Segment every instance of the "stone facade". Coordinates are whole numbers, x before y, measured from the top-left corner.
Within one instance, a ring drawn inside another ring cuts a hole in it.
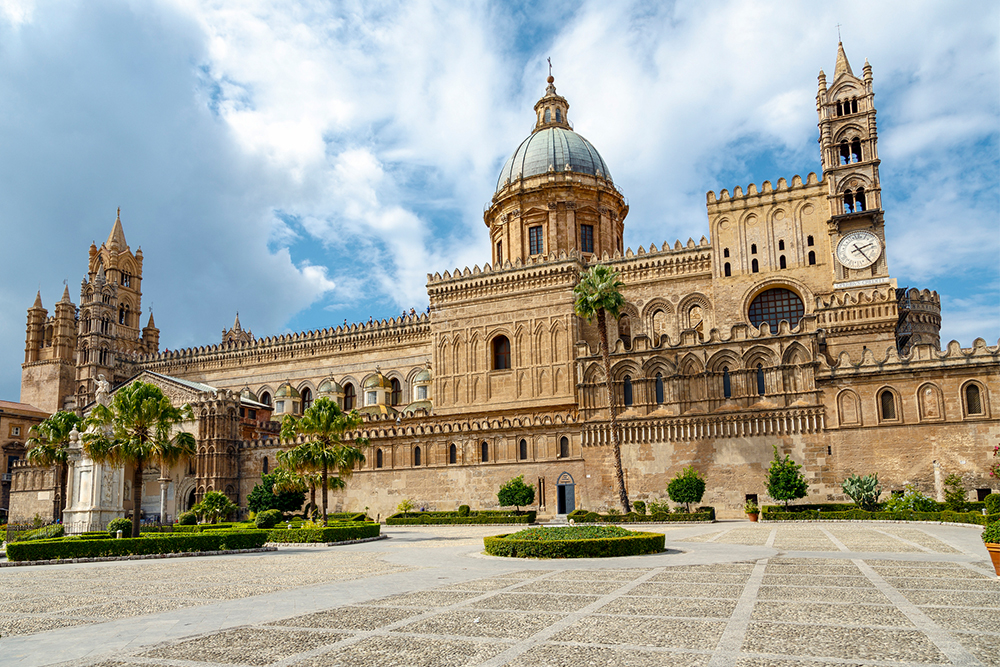
[[[196,403],[198,458],[177,472],[178,510],[208,490],[222,490],[241,503],[286,443],[277,441],[275,421],[325,395],[366,416],[357,434],[369,438],[365,461],[335,501],[336,507],[386,516],[406,497],[421,508],[494,507],[498,485],[518,474],[539,487],[541,513],[614,506],[608,407],[596,327],[574,316],[572,291],[582,270],[599,261],[620,272],[626,304],[620,319],[608,321],[614,391],[618,392],[626,482],[632,499],[664,498],[667,481],[684,466],[694,465],[709,478],[706,499],[723,516],[738,515],[747,495],[766,500],[764,473],[776,447],[804,465],[812,500],[842,500],[839,483],[847,474],[878,472],[887,492],[911,484],[940,497],[945,475],[961,473],[971,493],[997,487],[983,472],[1000,430],[991,402],[1000,390],[1000,346],[940,347],[940,300],[931,291],[900,288],[890,272],[880,188],[872,68],[855,77],[840,46],[832,82],[820,72],[817,105],[823,173],[707,193],[708,237],[624,249],[622,239],[628,206],[596,149],[569,126],[567,100],[556,93],[553,79],[535,108],[537,126],[504,167],[484,218],[491,240],[491,258],[485,265],[428,275],[429,313],[260,339],[235,322],[219,344],[160,353],[156,328],[111,324],[108,340],[86,333],[86,317],[58,336],[59,352],[43,358],[48,341],[40,301],[30,310],[22,395],[47,406],[87,404],[98,369],[119,382],[140,373],[161,383],[196,387],[201,395],[176,398]],[[91,291],[138,313],[138,281],[130,292],[121,287],[123,261],[139,276],[141,255],[130,255],[119,222],[100,251],[92,248],[83,313],[104,313]],[[112,364],[94,364],[91,350],[101,346],[119,351]],[[68,385],[59,369],[37,370],[55,359],[75,370],[75,385]],[[63,312],[75,311],[66,294]]]
[[[0,524],[7,523],[15,467],[24,460],[26,452],[25,444],[30,435],[31,428],[42,421],[49,414],[36,407],[28,404],[5,401],[0,401]],[[24,478],[25,484],[35,491],[35,496],[30,504],[31,518],[36,512],[47,520],[53,517],[56,498],[54,497],[55,487],[54,470],[33,469],[31,475]]]

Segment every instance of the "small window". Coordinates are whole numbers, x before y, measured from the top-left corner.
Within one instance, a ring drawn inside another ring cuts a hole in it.
[[[11,429],[11,435],[14,437],[19,437],[21,434],[21,427],[19,426],[13,426]]]
[[[844,194],[843,203],[844,209],[844,213],[853,213],[855,209],[855,205],[853,192],[851,190],[847,190]]]
[[[756,244],[751,244],[751,254],[757,254],[757,248]]]
[[[519,443],[519,460],[527,460],[528,456],[528,447],[526,439],[521,439]]]
[[[511,368],[510,342],[506,336],[500,335],[493,339],[493,370],[505,370]]]
[[[731,265],[728,261],[724,265],[724,276],[729,277],[731,276]]]
[[[759,396],[765,396],[765,376],[762,364],[757,364],[756,369],[756,376],[757,392]]]
[[[366,405],[370,406],[378,404],[378,395],[376,391],[367,391],[366,394]]]
[[[731,378],[728,367],[723,367],[723,392],[724,398],[729,399],[732,395]]]
[[[376,457],[375,466],[379,469],[383,467],[383,453],[381,449],[376,449]]]
[[[807,246],[814,246],[814,239],[811,235],[807,237]]]
[[[268,457],[265,456],[262,461],[262,474],[265,475],[269,474],[269,461]]]
[[[856,113],[858,112],[858,108],[857,99],[852,99],[850,102],[850,112],[852,113]]]
[[[975,384],[968,384],[965,389],[966,410],[968,415],[980,415],[984,414],[982,396],[979,386]]]
[[[546,108],[544,111],[544,122],[547,123],[551,121],[551,112],[550,108]]]
[[[481,443],[481,462],[485,463],[489,461],[489,444],[485,441]]]
[[[502,242],[496,242],[496,257],[497,267],[502,266],[503,262]]]
[[[811,266],[816,264],[816,256],[815,251],[809,251],[808,256],[808,264]]]
[[[625,349],[631,349],[631,344],[632,340],[631,333],[630,320],[628,316],[624,315],[620,317],[618,322],[619,338],[623,343]]]
[[[562,122],[561,109],[557,108],[555,111],[555,116],[556,122]]]
[[[560,445],[559,458],[568,458],[570,455],[570,445],[568,437],[564,436],[560,439]]]
[[[353,383],[349,383],[344,386],[344,410],[347,411],[353,410],[356,406],[356,392]]]
[[[866,205],[866,201],[864,188],[858,188],[854,198],[855,200],[855,211],[860,212],[867,210]]]
[[[311,406],[313,402],[313,395],[311,389],[305,388],[301,391],[302,405],[303,412]]]
[[[726,258],[730,257],[730,252],[728,248],[724,248],[723,257]]]
[[[632,382],[630,376],[626,375],[623,381],[623,402],[625,406],[629,406],[633,405],[633,391]]]
[[[580,229],[581,237],[581,252],[594,253],[593,229],[593,225],[581,225]]]
[[[449,448],[449,464],[457,464],[457,448],[455,444],[451,444]]]
[[[783,251],[785,248],[785,244],[784,240],[779,240],[779,244],[778,247],[779,251]]]
[[[416,400],[426,400],[428,396],[428,388],[425,384],[416,388]]]
[[[543,254],[544,250],[544,246],[541,226],[529,227],[529,255],[536,255]]]
[[[846,165],[850,163],[850,148],[848,143],[845,139],[839,143],[839,165]]]
[[[897,420],[897,413],[894,394],[889,390],[883,390],[879,395],[879,402],[883,421],[884,420]]]
[[[752,261],[751,266],[752,273],[758,273],[759,271],[759,265],[758,261],[755,257]]]
[[[391,382],[390,405],[395,406],[400,404],[402,400],[402,391],[401,384],[398,379],[392,377]]]
[[[272,403],[272,396],[267,392],[265,392],[260,395],[261,404],[262,403],[270,406]]]
[[[853,163],[862,162],[862,155],[861,142],[859,138],[854,138],[851,144],[851,162]]]
[[[421,450],[419,446],[416,446],[413,451],[413,459],[415,468],[421,466]]]
[[[779,268],[782,269],[786,269],[787,267],[786,257],[782,254],[779,258]]]
[[[655,383],[655,390],[656,402],[659,406],[665,402],[664,397],[664,384],[663,377],[661,373],[657,373]]]

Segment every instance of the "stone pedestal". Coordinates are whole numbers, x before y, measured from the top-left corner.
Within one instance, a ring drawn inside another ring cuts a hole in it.
[[[68,450],[69,466],[67,495],[68,499],[67,506],[63,513],[63,521],[66,533],[71,534],[104,530],[111,520],[124,516],[123,500],[124,492],[124,468],[94,463],[82,449],[79,434],[75,430],[70,436],[70,444]]]

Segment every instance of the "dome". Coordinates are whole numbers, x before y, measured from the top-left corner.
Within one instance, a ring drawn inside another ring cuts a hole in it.
[[[292,398],[300,398],[299,392],[289,384],[286,383],[280,386],[275,395],[275,399]]]
[[[242,399],[251,401],[257,403],[261,403],[259,398],[247,385],[240,393],[240,398]]]
[[[428,383],[431,381],[430,371],[426,369],[420,372],[415,376],[413,380],[413,384],[417,384]]]
[[[338,383],[330,379],[326,379],[318,386],[318,393],[322,395],[343,394],[344,392],[343,387]]]
[[[365,381],[363,386],[365,390],[372,389],[391,389],[391,383],[385,376],[380,373],[376,373]]]
[[[586,139],[572,130],[557,126],[552,126],[537,130],[523,141],[501,170],[496,188],[498,192],[508,184],[519,179],[545,174],[551,171],[559,172],[568,171],[593,175],[612,180],[608,167],[594,146]]]

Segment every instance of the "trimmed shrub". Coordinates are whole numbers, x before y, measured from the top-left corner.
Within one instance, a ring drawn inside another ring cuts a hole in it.
[[[470,513],[470,505],[460,505],[458,509],[458,516],[463,517],[468,517]]]
[[[592,558],[626,556],[661,552],[664,548],[665,538],[664,534],[627,531],[617,527],[568,527],[531,529],[517,533],[483,538],[486,553],[497,556],[529,558]]]
[[[846,511],[821,511],[813,510],[784,512],[781,508],[771,506],[764,509],[763,516],[767,521],[836,520],[873,520],[951,522],[984,525],[994,521],[1000,520],[1000,514],[984,516],[981,512],[955,512],[949,511],[919,512],[907,510],[894,512],[890,511],[867,512],[858,508]]]
[[[48,540],[64,536],[64,526],[61,524],[51,524],[31,531],[20,537],[20,541]]]
[[[305,491],[282,491],[275,493],[273,488],[278,476],[272,473],[267,475],[262,475],[261,482],[254,486],[247,498],[248,510],[259,513],[264,510],[275,509],[284,512],[294,512],[302,508],[306,495]]]
[[[54,540],[8,544],[7,556],[10,561],[21,561],[159,554],[259,548],[267,542],[267,531],[253,531],[239,532],[231,531],[206,534],[150,535],[138,538],[108,539],[79,539],[67,538]]]
[[[275,527],[282,519],[282,512],[277,509],[268,509],[258,513],[255,518],[255,526],[259,529],[270,529]]]
[[[537,515],[536,511],[528,511],[517,514],[506,511],[470,511],[470,515],[462,517],[457,511],[454,512],[401,512],[386,518],[386,525],[433,525],[456,524],[534,524]]]
[[[963,480],[961,476],[953,473],[946,477],[944,482],[945,490],[945,503],[950,510],[958,512],[965,510],[966,498],[966,492]]]
[[[644,501],[635,501],[633,504],[634,512],[640,515],[646,515],[646,505]]]
[[[498,502],[501,507],[505,507],[514,506],[518,514],[520,506],[527,506],[533,504],[535,497],[535,490],[533,486],[524,483],[522,474],[505,483],[501,486],[497,494]]]
[[[330,523],[351,522],[372,522],[365,512],[342,512],[340,513],[332,513],[328,514],[328,526]]]
[[[132,521],[126,518],[117,518],[108,523],[107,532],[113,539],[117,536],[117,532],[121,531],[123,537],[130,537],[132,533]]]
[[[575,523],[628,523],[651,522],[711,522],[715,520],[715,512],[713,507],[699,507],[697,512],[689,513],[666,513],[661,511],[646,515],[631,512],[625,515],[615,514],[600,515],[594,512],[584,512],[580,514],[568,516],[574,519]]]
[[[279,528],[268,531],[268,541],[278,543],[316,543],[337,542],[376,537],[380,535],[380,523],[356,523],[350,524],[346,523],[341,526],[322,528],[315,528],[287,529]]]
[[[789,501],[807,496],[808,485],[801,470],[802,466],[791,459],[789,455],[785,455],[783,459],[779,454],[776,445],[773,445],[774,453],[774,458],[771,463],[768,472],[767,491],[769,496],[775,500],[784,501],[786,508]]]
[[[177,521],[177,525],[188,526],[197,525],[197,516],[194,512],[190,511],[185,511],[178,515]]]
[[[982,534],[983,543],[1000,544],[1000,518],[997,520],[992,522],[987,525]]]
[[[987,514],[1000,514],[1000,493],[990,493],[986,498],[984,503]]]
[[[690,466],[685,468],[672,479],[667,487],[668,497],[674,502],[685,505],[687,511],[690,512],[690,505],[701,501],[706,487],[705,478],[694,468]]]
[[[912,485],[906,485],[903,495],[896,495],[888,499],[883,505],[883,510],[890,512],[910,511],[919,512],[938,512],[945,508],[940,503],[924,495],[920,492]]]

